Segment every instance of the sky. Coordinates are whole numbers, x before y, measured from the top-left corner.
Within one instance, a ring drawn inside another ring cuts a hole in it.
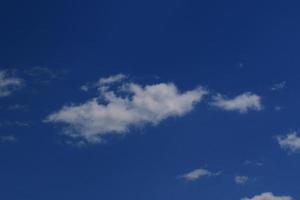
[[[0,199],[11,200],[97,200],[101,199],[110,200],[200,200],[300,200],[300,127],[299,123],[300,99],[300,58],[300,25],[299,2],[270,0],[250,1],[215,1],[175,0],[129,1],[111,0],[95,1],[58,0],[46,1],[19,1],[11,0],[0,3],[0,176]]]

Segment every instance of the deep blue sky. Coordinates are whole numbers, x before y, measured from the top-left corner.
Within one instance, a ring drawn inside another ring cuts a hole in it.
[[[272,192],[277,195],[288,195],[300,200],[300,154],[284,151],[275,139],[275,135],[284,135],[299,129],[300,90],[300,25],[299,1],[232,1],[161,0],[143,1],[77,1],[73,0],[45,1],[12,1],[0,2],[0,69],[24,80],[24,86],[9,96],[0,98],[0,135],[14,135],[17,140],[0,142],[0,199],[11,200],[61,200],[100,200],[168,200],[200,200],[238,200],[246,196],[250,197],[266,192]],[[180,118],[169,118],[155,126],[147,125],[141,128],[133,129],[125,136],[111,138],[104,144],[89,145],[80,148],[65,144],[60,125],[42,122],[48,115],[69,103],[81,103],[94,96],[93,92],[85,93],[79,90],[81,85],[118,73],[129,75],[133,81],[143,85],[164,82],[172,82],[182,91],[194,89],[198,84],[207,87],[212,94],[219,93],[233,97],[245,92],[253,92],[261,97],[263,110],[242,113],[217,109],[205,103],[197,104],[191,112]],[[183,180],[177,176],[199,168],[222,173],[214,177],[204,177],[192,182]],[[249,176],[249,181],[242,186],[233,182],[236,175]],[[286,80],[286,87],[275,91],[269,90],[273,86]],[[22,105],[26,108],[8,109],[11,105]],[[29,126],[21,126],[14,122],[27,122]],[[30,73],[41,67],[44,72]],[[263,164],[245,164],[246,160]],[[280,111],[275,110],[276,105],[282,107]]]

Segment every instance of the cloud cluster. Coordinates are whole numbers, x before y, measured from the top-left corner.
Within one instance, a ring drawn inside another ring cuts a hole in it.
[[[68,125],[63,133],[75,138],[81,138],[89,142],[101,142],[104,136],[110,134],[123,134],[129,131],[133,127],[139,127],[145,124],[150,124],[155,125],[159,123],[163,120],[172,117],[180,117],[191,111],[194,107],[196,103],[200,102],[204,96],[208,93],[204,88],[198,87],[192,90],[184,92],[180,92],[176,86],[172,83],[162,83],[150,85],[142,85],[134,83],[125,83],[122,81],[126,76],[120,74],[99,80],[98,89],[99,93],[96,97],[78,105],[73,105],[65,106],[60,110],[49,115],[46,120],[48,122],[58,122]],[[119,82],[119,86],[111,85]]]
[[[187,181],[195,181],[203,177],[207,177],[216,176],[220,175],[220,172],[214,173],[209,171],[205,169],[199,168],[200,169],[196,169],[192,171],[179,176],[179,178],[181,178]]]
[[[202,100],[204,96],[208,94],[208,91],[202,87],[198,87],[192,90],[182,92],[172,83],[161,83],[149,85],[142,85],[128,81],[128,76],[121,74],[99,79],[96,84],[87,84],[82,86],[80,90],[87,91],[93,88],[97,88],[98,93],[94,98],[90,99],[83,103],[79,104],[66,105],[59,110],[51,114],[46,118],[46,122],[60,123],[65,125],[64,133],[69,136],[87,141],[92,143],[101,142],[106,135],[117,134],[124,134],[134,127],[140,127],[146,124],[150,124],[155,125],[168,118],[173,117],[180,117],[193,110],[194,106]],[[256,110],[258,111],[262,109],[261,97],[249,92],[245,92],[231,99],[229,99],[221,95],[214,96],[210,104],[216,107],[229,111],[237,111],[244,113],[250,110]]]
[[[300,138],[297,134],[297,132],[293,132],[291,133],[290,133],[285,136],[277,136],[276,138],[281,148],[282,148],[291,152],[295,152],[300,150]]]
[[[257,195],[251,198],[247,198],[247,197],[241,199],[244,200],[293,200],[293,198],[289,196],[276,196],[273,194],[269,192],[265,192],[267,193],[263,193],[259,195]]]
[[[128,77],[122,74],[99,79],[97,83],[92,86],[92,88],[97,88],[97,93],[94,97],[80,104],[73,104],[64,106],[57,111],[52,113],[46,117],[45,122],[60,123],[64,126],[64,134],[78,140],[67,140],[66,144],[82,147],[88,143],[95,143],[102,142],[105,137],[109,135],[123,135],[133,128],[140,127],[148,124],[152,125],[156,125],[169,118],[176,117],[181,117],[193,110],[196,104],[202,101],[203,97],[208,94],[207,90],[200,86],[194,89],[182,92],[172,83],[161,83],[148,85],[144,85],[127,81]],[[228,111],[236,111],[242,113],[246,113],[251,110],[259,111],[263,109],[261,97],[256,94],[250,92],[246,92],[231,98],[218,94],[214,96],[209,104],[215,107]],[[23,85],[23,81],[16,77],[11,76],[5,71],[0,71],[0,97],[9,96],[14,91]],[[275,137],[282,148],[294,152],[300,150],[300,138],[295,131],[284,136]],[[189,181],[195,181],[204,177],[212,177],[220,175],[220,172],[212,172],[206,169],[198,168],[177,177]],[[246,197],[241,200],[292,200],[293,198],[289,196],[276,196],[270,192],[266,192],[251,198]],[[55,79],[55,75],[50,71],[44,68],[36,68],[28,74],[34,76],[41,74]],[[234,176],[235,184],[242,185],[249,181],[249,177],[245,176]],[[0,136],[0,142],[16,142],[17,138],[13,135]],[[1,122],[0,126],[8,125],[21,126],[29,126],[29,124],[20,122]],[[285,88],[285,81],[273,86],[270,90],[278,90]],[[16,104],[7,108],[12,110],[24,109],[24,106]],[[254,164],[259,166],[263,164],[246,160],[245,164]],[[80,88],[84,91],[91,89],[88,85],[84,85]]]
[[[261,97],[255,94],[248,92],[241,94],[231,99],[229,99],[221,95],[220,94],[213,97],[213,101],[210,104],[214,106],[220,108],[224,110],[231,111],[237,111],[241,113],[245,113],[249,111],[250,110],[254,110],[258,111],[262,110],[263,106],[262,107]]]
[[[23,84],[22,80],[16,77],[11,76],[5,71],[0,71],[0,97],[5,97],[11,95],[16,89],[20,88]]]

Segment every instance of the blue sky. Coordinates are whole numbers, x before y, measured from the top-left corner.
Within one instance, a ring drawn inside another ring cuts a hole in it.
[[[64,199],[81,200],[85,199],[126,200],[138,199],[145,200],[200,200],[283,200],[300,199],[299,185],[300,181],[300,137],[299,126],[300,97],[299,38],[300,28],[299,1],[192,1],[188,0],[132,1],[76,1],[72,0],[48,1],[1,1],[0,9],[1,32],[0,65],[0,198],[8,200],[28,199],[33,200]]]

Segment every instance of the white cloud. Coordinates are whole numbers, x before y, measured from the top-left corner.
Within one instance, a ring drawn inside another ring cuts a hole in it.
[[[286,81],[282,81],[282,82],[274,84],[270,89],[270,90],[274,91],[281,90],[285,88],[286,88]]]
[[[293,198],[289,196],[276,196],[273,194],[269,192],[265,192],[267,193],[263,193],[259,195],[257,195],[251,198],[247,198],[247,197],[241,199],[244,200],[293,200]]]
[[[212,100],[211,105],[229,111],[237,111],[241,113],[245,113],[249,111],[250,110],[255,110],[257,111],[262,110],[263,107],[261,101],[261,97],[255,94],[248,92],[241,94],[231,99],[229,99],[221,95],[220,94],[213,97],[213,102]]]
[[[297,132],[293,132],[291,133],[290,133],[285,136],[277,136],[276,138],[281,148],[282,148],[291,152],[295,152],[300,150],[300,138],[297,134]]]
[[[68,125],[64,133],[74,138],[81,138],[89,142],[100,142],[106,134],[123,134],[129,131],[133,127],[139,127],[145,124],[150,124],[155,125],[159,123],[163,120],[172,117],[180,117],[191,111],[196,103],[200,102],[207,91],[201,87],[181,93],[173,83],[163,83],[143,86],[135,83],[124,83],[123,81],[117,89],[112,89],[110,84],[115,83],[124,79],[125,75],[119,75],[101,79],[99,80],[99,95],[96,97],[78,105],[73,105],[65,106],[58,111],[51,114],[47,117],[46,122],[58,122]]]
[[[220,175],[220,172],[214,173],[209,171],[205,169],[199,168],[200,169],[196,169],[192,171],[179,176],[179,178],[182,178],[186,180],[187,181],[195,181],[203,177],[207,177],[216,176]]]
[[[113,75],[108,77],[102,78],[101,78],[95,83],[86,83],[81,86],[80,85],[80,90],[83,90],[81,91],[86,92],[92,89],[98,88],[100,90],[106,90],[108,86],[110,86],[117,83],[121,82],[128,78],[126,75],[122,74],[116,74],[118,75]]]
[[[235,176],[235,178],[234,179],[236,184],[241,185],[245,184],[249,179],[249,177],[245,176]]]
[[[8,74],[6,71],[0,71],[0,97],[5,97],[11,95],[14,91],[22,86],[22,80],[16,77],[13,77],[9,75]]]
[[[101,78],[99,81],[100,86],[101,85],[105,85],[114,83],[119,82],[127,78],[127,76],[123,74],[118,74],[116,75],[110,76],[105,78]]]

